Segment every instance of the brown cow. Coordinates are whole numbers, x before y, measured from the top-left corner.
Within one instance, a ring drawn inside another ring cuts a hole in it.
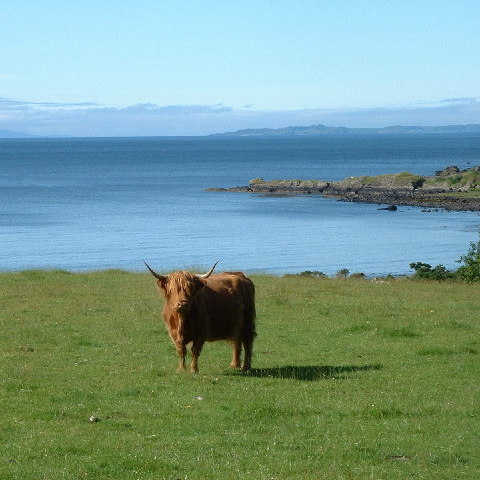
[[[233,346],[233,357],[230,367],[239,368],[242,345],[244,349],[244,362],[241,370],[249,370],[251,366],[252,347],[255,336],[255,290],[253,282],[241,272],[225,272],[212,275],[215,265],[205,275],[196,275],[186,271],[177,271],[165,276],[155,272],[145,263],[149,270],[156,279],[157,288],[166,296],[163,311],[163,318],[169,334],[177,350],[179,357],[179,370],[185,370],[186,345],[190,343],[192,356],[191,371],[198,372],[198,358],[205,341],[228,340]]]

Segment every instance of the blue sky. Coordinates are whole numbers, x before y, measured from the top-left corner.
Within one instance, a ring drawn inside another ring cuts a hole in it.
[[[480,1],[476,0],[294,0],[222,0],[172,1],[82,0],[44,1],[23,0],[2,5],[0,26],[0,128],[37,134],[60,135],[176,135],[203,134],[249,127],[275,127],[316,124],[355,126],[382,126],[396,124],[438,125],[456,123],[480,123]]]

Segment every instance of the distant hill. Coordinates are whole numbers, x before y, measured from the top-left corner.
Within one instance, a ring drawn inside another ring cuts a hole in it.
[[[254,128],[239,130],[232,132],[213,134],[216,136],[262,136],[313,135],[354,135],[377,134],[410,134],[441,133],[480,133],[480,124],[457,125],[437,126],[393,126],[378,128],[361,128],[331,127],[320,124],[319,125],[287,127],[275,129],[265,128]]]
[[[36,136],[28,134],[24,133],[0,129],[0,138],[33,138]]]

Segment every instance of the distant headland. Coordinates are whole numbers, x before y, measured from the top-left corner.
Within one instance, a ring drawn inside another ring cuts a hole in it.
[[[378,128],[361,128],[333,127],[320,124],[319,125],[301,126],[292,126],[274,129],[270,128],[249,128],[232,132],[218,133],[209,136],[304,136],[327,135],[371,135],[402,134],[406,135],[423,134],[470,133],[476,133],[480,134],[480,124],[455,125],[437,126],[390,126]]]
[[[430,176],[415,175],[408,172],[371,176],[350,177],[340,181],[310,180],[274,180],[266,181],[260,178],[251,180],[248,186],[244,186],[225,188],[211,188],[207,191],[246,192],[267,195],[282,195],[315,194],[350,202],[354,202],[378,204],[386,204],[392,206],[387,210],[396,210],[395,205],[405,205],[463,211],[480,211],[480,166],[462,170],[455,166],[450,166]]]
[[[13,131],[2,129],[0,129],[0,138],[3,139],[16,139],[29,138],[33,138],[36,136],[20,132]]]

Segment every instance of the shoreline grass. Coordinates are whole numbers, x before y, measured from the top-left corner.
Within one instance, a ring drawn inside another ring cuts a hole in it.
[[[479,327],[480,298],[477,284],[399,279],[380,282],[352,279],[252,276],[257,288],[258,338],[254,344],[253,371],[246,375],[229,369],[230,349],[222,342],[206,344],[200,358],[200,374],[176,373],[176,354],[161,321],[162,299],[158,296],[150,275],[111,271],[74,274],[58,271],[27,271],[0,274],[0,336],[1,369],[0,476],[1,480],[76,479],[395,479],[477,479],[480,471],[480,422]]]

